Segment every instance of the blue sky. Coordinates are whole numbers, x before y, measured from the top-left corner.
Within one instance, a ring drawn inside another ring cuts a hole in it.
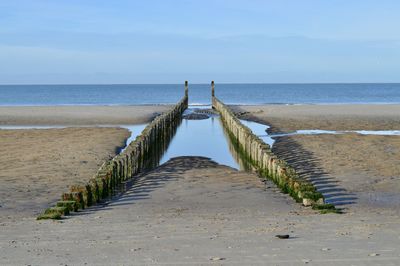
[[[55,0],[0,0],[0,84],[61,83],[180,83],[186,79],[194,83],[207,83],[213,79],[219,82],[270,82],[274,83],[309,82],[400,82],[400,1],[345,0],[279,0],[273,1],[249,0],[245,1],[227,0],[170,0],[149,1]]]

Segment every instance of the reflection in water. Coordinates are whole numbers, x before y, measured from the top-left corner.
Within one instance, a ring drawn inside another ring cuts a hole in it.
[[[151,170],[158,166],[166,151],[167,151],[170,144],[176,133],[182,122],[180,119],[176,119],[168,124],[164,131],[160,130],[158,131],[158,135],[156,135],[150,145],[147,153],[143,152],[144,156],[138,158],[138,162],[142,167],[140,169]],[[144,147],[141,148],[144,149]]]
[[[223,126],[223,131],[225,136],[228,141],[229,149],[230,152],[235,159],[235,161],[240,165],[239,169],[245,171],[251,171],[253,170],[253,166],[251,164],[244,156],[240,151],[239,144],[236,139],[232,136],[231,138],[226,128],[224,127]]]
[[[173,157],[184,156],[201,156],[209,158],[218,163],[229,166],[236,169],[245,170],[251,170],[252,166],[246,160],[240,152],[238,144],[233,139],[231,140],[228,133],[223,126],[219,116],[215,114],[209,113],[210,118],[201,120],[183,120],[183,122],[176,132],[176,135],[161,160],[160,164],[164,163]],[[255,134],[266,136],[266,132],[267,126],[259,123],[242,120],[245,125],[252,129]],[[190,114],[200,112],[208,108],[203,108],[199,112],[198,108],[189,108],[184,114]],[[271,145],[274,140],[268,136],[261,138],[267,143]]]
[[[230,152],[229,141],[224,133],[221,121],[217,115],[210,118],[202,120],[184,120],[178,129],[175,136],[163,157],[162,158],[160,164],[164,163],[171,158],[181,156],[201,156],[210,158],[220,164],[226,165],[239,170],[239,165]]]
[[[260,138],[267,144],[271,147],[272,147],[275,141],[269,134],[268,136],[267,129],[271,127],[260,123],[259,123],[252,121],[244,120],[240,120],[241,123],[249,128],[254,134]]]

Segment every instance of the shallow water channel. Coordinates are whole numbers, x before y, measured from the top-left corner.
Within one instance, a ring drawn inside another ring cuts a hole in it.
[[[184,119],[178,129],[167,150],[164,154],[160,162],[161,165],[173,157],[184,156],[198,156],[207,157],[218,163],[232,167],[236,169],[240,168],[238,163],[232,155],[230,151],[228,139],[223,130],[219,116],[213,116],[207,119],[197,120],[190,120]]]
[[[219,116],[215,114],[209,114],[209,118],[199,120],[183,119],[182,123],[178,128],[176,133],[159,163],[162,164],[174,157],[183,156],[200,156],[207,157],[220,164],[226,165],[236,169],[244,170],[249,168],[237,153],[235,148],[229,139],[228,135],[225,131]],[[266,133],[269,126],[260,123],[244,120],[240,120],[243,124],[253,131],[253,133],[262,139],[266,143],[272,147],[277,137],[297,135],[339,134],[350,133],[355,133],[363,135],[399,135],[400,131],[396,130],[380,131],[337,131],[315,130],[300,130],[284,134],[278,134],[274,135]],[[190,106],[184,113],[189,114],[197,113],[204,114],[204,111],[211,108],[211,106]]]

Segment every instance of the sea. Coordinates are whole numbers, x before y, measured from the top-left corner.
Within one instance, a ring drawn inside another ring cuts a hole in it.
[[[246,105],[271,104],[285,104],[289,105],[296,104],[400,104],[400,83],[361,83],[341,84],[337,83],[327,84],[215,84],[216,97],[229,104]],[[42,106],[65,105],[129,105],[172,104],[178,101],[184,94],[184,84],[136,84],[92,85],[0,85],[0,106]],[[211,101],[211,90],[209,84],[189,84],[189,99],[191,105],[208,105]]]

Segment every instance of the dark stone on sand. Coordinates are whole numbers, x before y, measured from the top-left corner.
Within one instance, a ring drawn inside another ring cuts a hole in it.
[[[282,239],[289,239],[289,235],[287,234],[285,235],[276,235],[277,238]]]

